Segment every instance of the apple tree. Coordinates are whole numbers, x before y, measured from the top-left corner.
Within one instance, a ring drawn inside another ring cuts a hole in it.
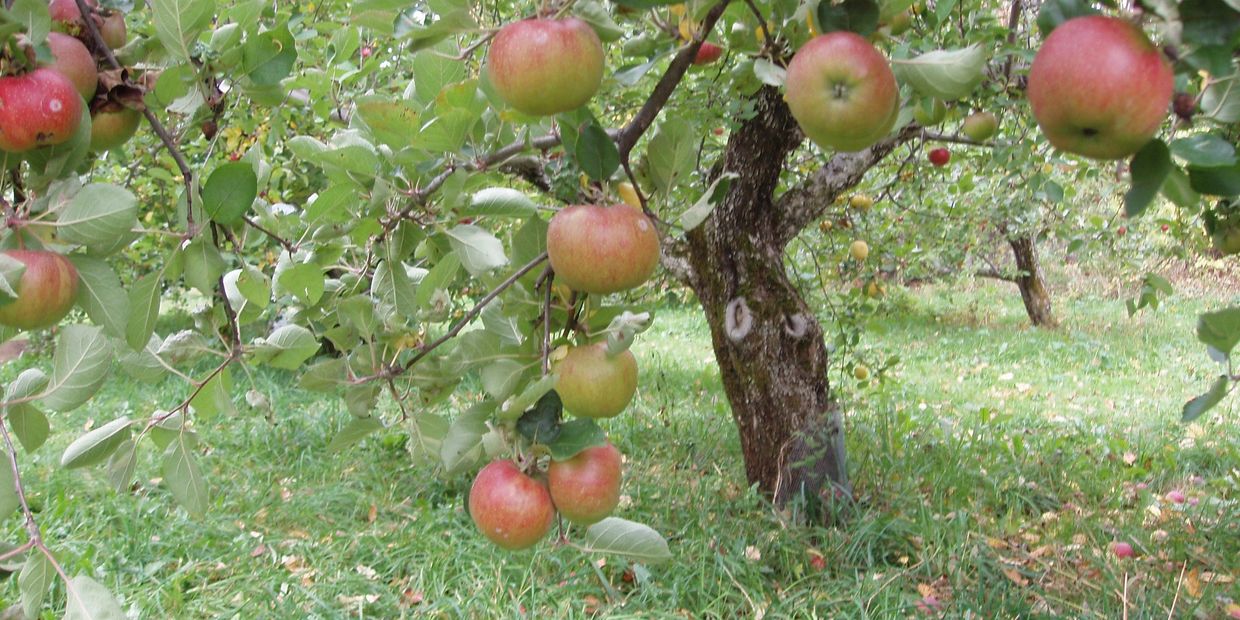
[[[1135,85],[1108,73],[1109,99],[1086,98],[1062,59],[1035,82],[1039,37],[1013,37],[1012,7],[980,2],[757,0],[618,0],[263,3],[259,0],[51,0],[15,0],[1,12],[6,74],[0,78],[0,149],[4,150],[5,251],[0,264],[0,319],[10,334],[57,324],[50,368],[33,361],[5,389],[3,505],[24,515],[30,539],[0,554],[23,565],[19,579],[26,615],[37,613],[54,578],[66,582],[68,615],[120,611],[111,596],[87,575],[68,576],[26,503],[17,446],[36,451],[51,432],[48,413],[88,406],[101,384],[127,379],[180,384],[183,397],[136,418],[116,417],[74,439],[61,457],[62,467],[104,466],[118,491],[131,487],[140,453],[157,453],[163,485],[191,516],[213,509],[212,490],[197,459],[216,422],[271,405],[249,373],[256,365],[291,371],[300,388],[340,399],[345,420],[325,450],[342,450],[385,428],[403,428],[415,463],[446,476],[474,476],[469,504],[480,533],[506,549],[535,545],[563,518],[577,526],[557,538],[582,549],[656,562],[670,552],[658,532],[617,515],[621,458],[606,440],[606,418],[624,414],[641,379],[631,348],[652,320],[639,292],[658,265],[693,290],[703,309],[752,484],[776,501],[830,502],[849,498],[843,419],[826,376],[831,356],[816,314],[785,269],[788,245],[894,152],[932,134],[913,118],[922,101],[970,98],[989,72],[1011,76],[998,86],[1017,108],[1035,91],[1033,113],[1042,129],[1020,138],[1069,157],[1132,159],[1126,209],[1138,216],[1160,193],[1203,220],[1225,251],[1235,227],[1240,173],[1233,146],[1239,96],[1232,95],[1240,14],[1224,0],[1193,0],[1092,17],[1085,38],[1121,32],[1098,67],[1137,76],[1134,66],[1174,76],[1177,102],[1198,125],[1164,127],[1172,77]],[[54,48],[53,29],[76,38],[96,66],[94,91],[44,65],[70,62]],[[1240,308],[1204,315],[1198,335],[1224,363],[1240,337]],[[1041,36],[1054,33],[1097,9],[1072,0],[1055,0],[1037,13]],[[192,329],[159,334],[160,307],[173,295],[202,301]],[[1185,408],[1190,418],[1220,401],[1237,381],[1230,365],[1211,391]],[[145,155],[125,144],[141,115]]]

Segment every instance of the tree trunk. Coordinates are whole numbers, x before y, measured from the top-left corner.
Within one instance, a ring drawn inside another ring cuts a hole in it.
[[[1035,327],[1054,327],[1057,323],[1053,314],[1050,295],[1041,274],[1037,254],[1035,240],[1030,236],[1022,236],[1007,239],[1012,250],[1018,272],[1015,281],[1019,289],[1029,319]]]
[[[711,330],[713,348],[741,441],[748,480],[779,504],[803,496],[813,508],[822,499],[850,496],[841,412],[831,398],[827,375],[829,357],[817,317],[785,273],[784,248],[797,232],[816,219],[839,193],[856,184],[868,169],[913,133],[905,134],[857,154],[837,155],[807,181],[774,199],[786,158],[803,139],[777,89],[765,87],[754,96],[755,112],[731,137],[720,169],[737,174],[724,198],[704,223],[687,234],[685,243],[666,248],[664,263],[693,287],[703,307]]]

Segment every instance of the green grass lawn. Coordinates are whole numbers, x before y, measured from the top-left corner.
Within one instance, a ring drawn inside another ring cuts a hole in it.
[[[628,460],[621,516],[649,524],[667,536],[675,557],[670,563],[634,569],[617,557],[591,557],[546,543],[525,554],[500,552],[476,533],[464,510],[469,478],[440,479],[432,469],[412,464],[395,431],[333,456],[325,446],[348,416],[340,402],[296,390],[290,374],[262,371],[256,377],[275,405],[271,421],[257,412],[196,422],[213,499],[206,519],[190,520],[158,483],[157,454],[142,453],[132,493],[112,492],[102,467],[65,472],[57,465],[64,446],[86,428],[124,414],[143,417],[184,397],[182,386],[170,380],[153,388],[113,379],[91,405],[52,419],[53,439],[33,455],[21,454],[28,489],[50,543],[70,572],[89,572],[143,618],[394,618],[701,617],[832,618],[963,617],[1224,618],[1231,601],[1240,599],[1240,409],[1235,398],[1194,426],[1178,423],[1179,407],[1216,373],[1191,332],[1204,301],[1174,297],[1158,312],[1127,318],[1121,301],[1069,297],[1056,307],[1065,324],[1057,331],[1029,330],[1013,291],[995,284],[952,290],[946,287],[900,294],[875,321],[858,355],[867,360],[899,355],[902,363],[867,386],[834,377],[848,415],[850,460],[859,503],[838,527],[795,527],[746,486],[737,439],[703,322],[694,309],[666,309],[635,348],[642,370],[640,394],[629,412],[604,424]],[[1111,541],[1130,542],[1139,557],[1119,562],[1108,552]],[[24,541],[18,517],[9,517],[8,541]],[[1191,501],[1173,506],[1163,494],[1180,489]],[[14,578],[0,592],[9,604],[18,596]],[[6,378],[29,360],[4,368]]]

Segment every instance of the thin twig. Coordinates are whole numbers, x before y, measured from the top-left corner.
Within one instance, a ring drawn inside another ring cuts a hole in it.
[[[544,271],[543,275],[540,279],[545,288],[544,293],[543,316],[543,330],[541,364],[542,375],[546,376],[549,372],[550,337],[552,301],[552,293],[554,276],[554,272],[549,265]]]
[[[186,237],[193,237],[197,232],[193,215],[193,192],[194,182],[193,173],[184,156],[177,146],[175,141],[152,110],[144,104],[141,111],[151,127],[166,147],[177,165],[185,184],[188,229]],[[104,40],[93,18],[92,9],[87,5],[86,0],[75,0],[87,32],[89,33],[96,49],[102,51],[108,62],[113,68],[123,72],[125,68],[118,60]],[[126,77],[127,86],[136,86],[130,80]]]
[[[241,216],[244,223],[264,234],[281,245],[291,256],[296,253],[296,247],[289,241],[283,238],[259,224],[247,216]]]

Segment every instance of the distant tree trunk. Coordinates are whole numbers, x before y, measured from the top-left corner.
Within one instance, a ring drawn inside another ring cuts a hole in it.
[[[666,248],[664,263],[695,289],[709,323],[714,351],[739,434],[748,480],[780,505],[800,495],[812,500],[852,494],[847,475],[841,411],[831,398],[827,375],[829,356],[816,315],[785,273],[784,247],[806,226],[819,217],[836,195],[855,185],[872,166],[913,133],[908,131],[859,153],[835,156],[807,181],[773,198],[787,157],[803,139],[777,89],[765,87],[754,96],[755,114],[730,136],[721,170],[738,174],[724,199],[702,225],[688,233],[686,241]]]
[[[1053,327],[1057,325],[1052,309],[1051,298],[1041,273],[1037,253],[1036,244],[1031,235],[1008,238],[1008,242],[1012,250],[1018,272],[1014,280],[1019,289],[1028,316],[1032,324],[1037,327]]]

